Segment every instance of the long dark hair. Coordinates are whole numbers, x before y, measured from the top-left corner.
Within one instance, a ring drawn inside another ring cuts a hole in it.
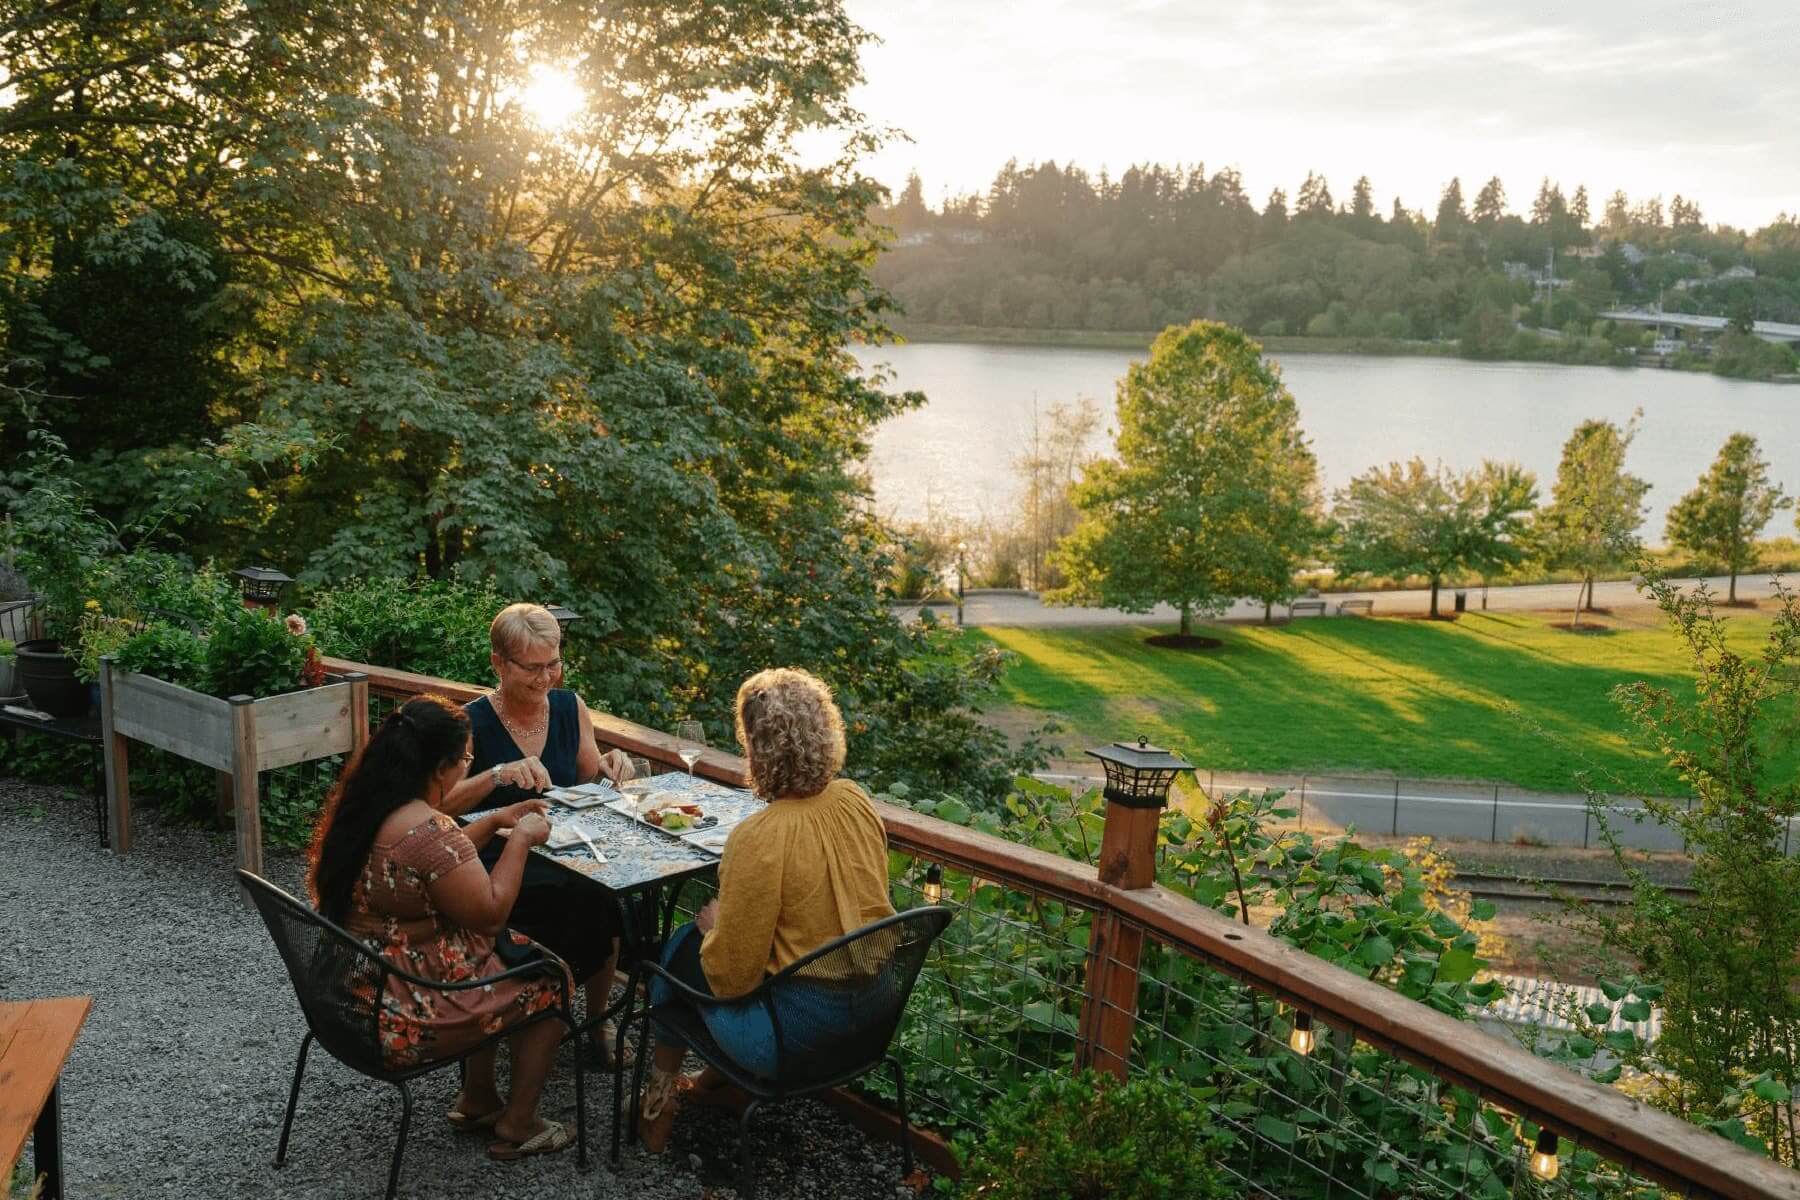
[[[430,778],[466,753],[470,724],[462,709],[441,695],[419,695],[389,714],[359,752],[346,765],[327,800],[316,827],[310,851],[309,885],[315,906],[322,915],[341,924],[348,913],[354,887],[367,862],[376,835],[384,821],[401,806],[422,797]]]

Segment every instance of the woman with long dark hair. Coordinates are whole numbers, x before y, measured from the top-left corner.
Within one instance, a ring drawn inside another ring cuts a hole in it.
[[[376,1002],[378,1031],[386,1061],[397,1067],[463,1050],[557,1003],[556,973],[568,974],[562,962],[505,927],[522,879],[527,853],[550,834],[542,801],[528,800],[488,814],[463,829],[435,807],[466,774],[471,755],[468,717],[442,696],[418,696],[390,714],[341,774],[317,826],[311,850],[309,884],[317,910],[369,944],[399,968],[444,983],[483,978],[506,969],[495,939],[515,962],[522,955],[542,955],[545,973],[467,991],[420,993],[396,977]],[[511,1094],[503,1103],[495,1083],[495,1043],[468,1058],[463,1089],[447,1118],[459,1129],[494,1134],[489,1155],[503,1160],[559,1151],[573,1143],[573,1132],[537,1116],[536,1107],[562,1031],[556,1021],[537,1021],[511,1035]],[[480,862],[479,849],[503,829],[512,831],[491,873]]]

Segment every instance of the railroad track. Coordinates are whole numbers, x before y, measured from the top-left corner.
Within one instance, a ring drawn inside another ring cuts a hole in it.
[[[1565,895],[1584,902],[1602,904],[1624,904],[1631,898],[1631,885],[1625,882],[1555,878],[1537,878],[1458,871],[1452,885],[1467,892],[1474,898],[1515,902],[1558,903],[1557,895]],[[1691,899],[1695,890],[1685,885],[1667,884],[1663,888],[1674,896]]]

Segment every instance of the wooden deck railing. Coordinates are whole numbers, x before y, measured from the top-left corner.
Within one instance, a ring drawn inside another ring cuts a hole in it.
[[[1800,1173],[1758,1156],[1724,1139],[1543,1059],[1247,926],[1238,924],[1158,885],[1129,887],[1106,881],[1095,868],[891,805],[879,805],[893,849],[1090,911],[1113,929],[1146,937],[1203,962],[1368,1043],[1536,1124],[1542,1124],[1606,1159],[1690,1196],[1759,1200],[1800,1200]],[[1123,1070],[1120,1048],[1101,1017],[1135,1004],[1135,950],[1126,955],[1114,947],[1090,953],[1080,1057],[1104,1069]],[[365,664],[327,660],[329,669],[367,673],[371,694],[396,700],[431,691],[465,703],[487,689]],[[672,738],[631,722],[594,713],[597,741],[661,763],[678,765]],[[695,767],[705,777],[740,786],[747,780],[742,758],[710,749]],[[1130,877],[1130,868],[1108,863],[1107,879]],[[1114,805],[1109,824],[1122,815]]]

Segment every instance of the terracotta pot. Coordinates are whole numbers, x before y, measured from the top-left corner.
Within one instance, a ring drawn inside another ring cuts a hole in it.
[[[18,644],[17,657],[19,681],[36,708],[57,717],[73,718],[87,716],[91,703],[90,687],[74,675],[74,659],[54,639],[39,639]]]

